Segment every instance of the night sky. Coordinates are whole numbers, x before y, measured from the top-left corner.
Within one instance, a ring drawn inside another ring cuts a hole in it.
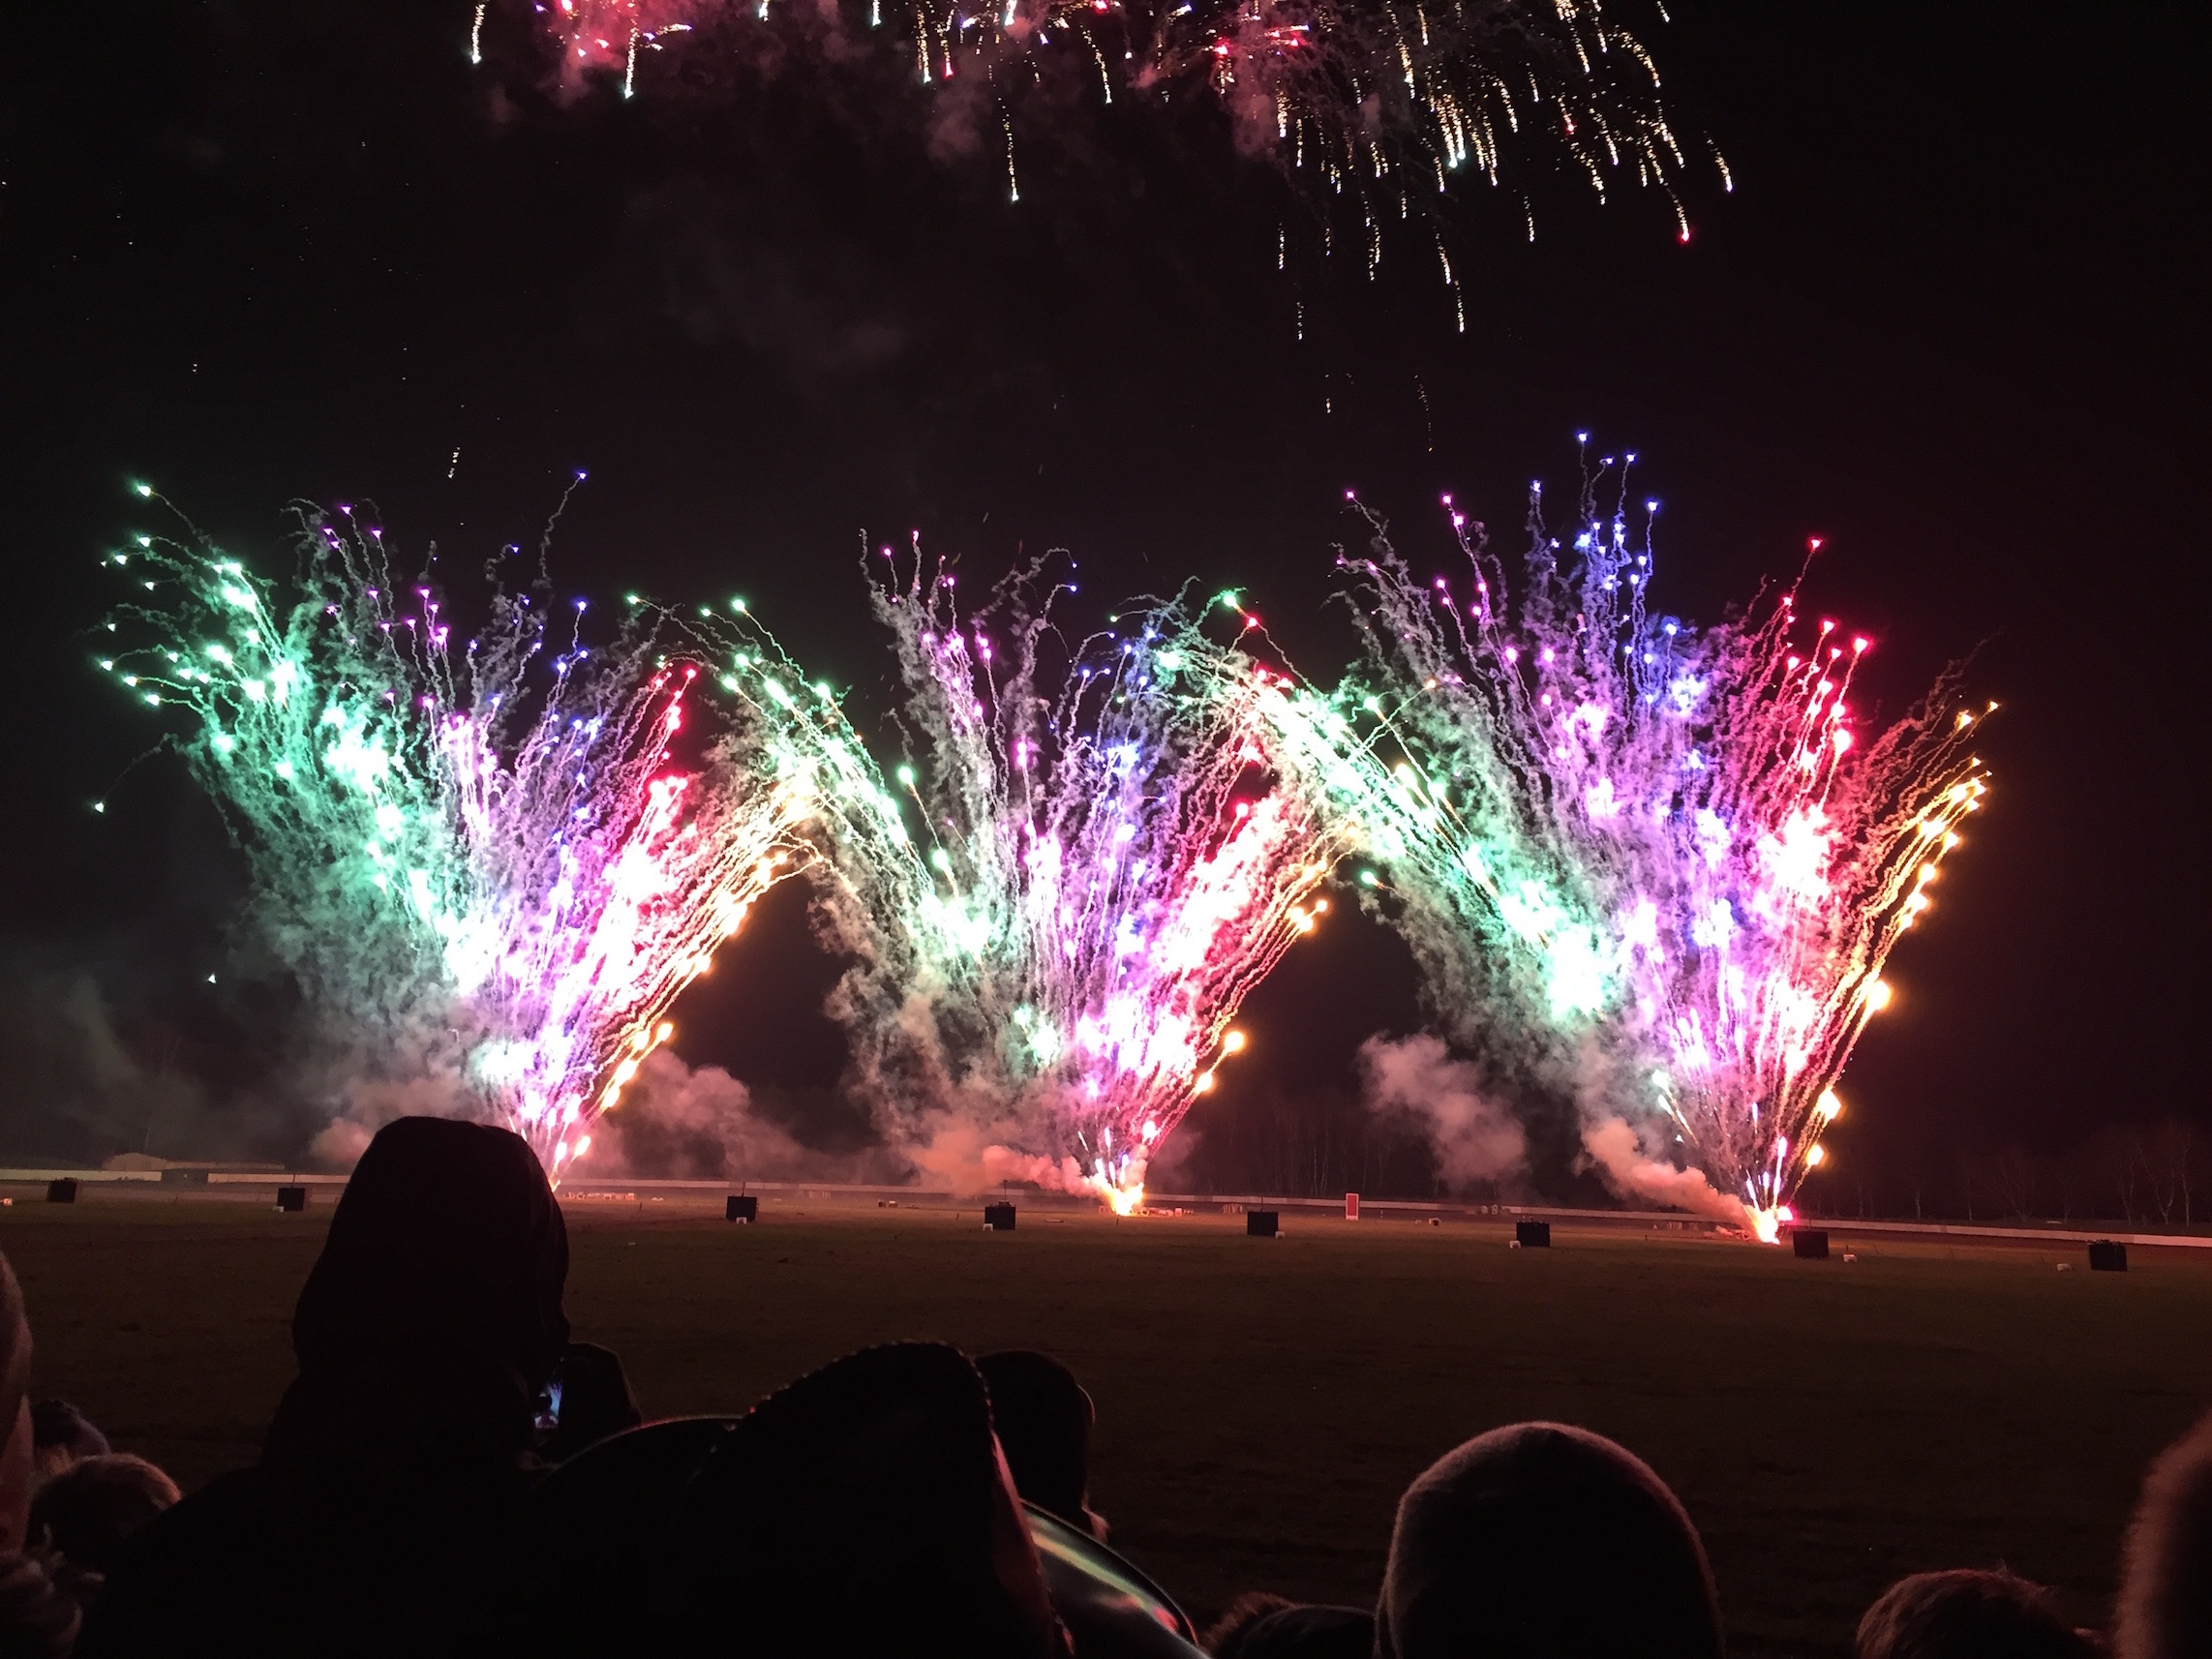
[[[1861,701],[1894,714],[1954,656],[2003,710],[1985,740],[1992,797],[1887,976],[1898,992],[1847,1072],[1840,1162],[2007,1140],[2059,1153],[2104,1122],[2211,1115],[2199,1058],[2205,928],[2198,488],[2205,454],[2202,213],[2192,9],[1684,1],[1646,28],[1680,127],[1721,147],[1737,189],[1692,159],[1686,247],[1657,194],[1619,190],[1605,206],[1545,164],[1525,170],[1538,233],[1528,241],[1518,196],[1469,186],[1446,208],[1466,333],[1425,241],[1399,237],[1372,283],[1351,256],[1276,270],[1277,230],[1310,222],[1303,200],[1198,109],[1033,107],[1015,133],[1022,199],[1008,201],[1002,149],[932,155],[926,97],[892,72],[806,61],[711,75],[706,54],[625,104],[604,87],[557,97],[521,16],[494,8],[484,65],[467,62],[470,4],[121,2],[24,12],[0,43],[0,269],[9,437],[0,452],[0,546],[10,585],[6,739],[11,765],[0,969],[15,981],[0,1151],[85,1151],[55,1124],[54,986],[93,987],[133,1064],[186,1068],[216,1093],[253,1071],[254,1022],[206,987],[242,878],[213,811],[152,746],[158,732],[91,669],[92,632],[119,595],[97,560],[126,533],[162,525],[125,487],[150,478],[238,558],[284,570],[288,501],[373,500],[403,555],[436,540],[451,571],[538,533],[575,469],[590,471],[558,528],[554,570],[566,592],[746,597],[797,656],[880,719],[891,662],[866,614],[857,539],[906,534],[994,574],[1023,549],[1066,547],[1081,561],[1085,604],[1180,584],[1239,585],[1299,668],[1333,679],[1352,641],[1327,595],[1348,486],[1387,516],[1416,570],[1444,567],[1443,490],[1516,545],[1528,481],[1572,485],[1579,429],[1604,453],[1633,448],[1660,518],[1660,601],[1706,618],[1795,571],[1818,535],[1806,608],[1876,637]],[[1195,1116],[1350,1084],[1359,1041],[1420,1023],[1410,959],[1343,905],[1248,1006],[1253,1046]],[[806,1096],[837,1075],[836,1033],[813,1010],[831,979],[795,898],[771,906],[682,1011],[683,1056]]]

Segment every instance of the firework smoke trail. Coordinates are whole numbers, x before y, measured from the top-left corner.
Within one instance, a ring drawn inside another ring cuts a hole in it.
[[[494,592],[485,624],[458,642],[435,588],[396,578],[379,532],[345,510],[307,518],[290,597],[210,545],[145,538],[114,558],[147,592],[126,616],[160,641],[102,663],[148,706],[183,705],[197,720],[179,747],[235,830],[252,864],[265,941],[317,1006],[387,1071],[449,1072],[467,1102],[525,1134],[556,1174],[589,1149],[591,1120],[615,1105],[644,1058],[672,1034],[664,1013],[768,889],[812,861],[810,830],[848,732],[786,684],[798,678],[763,633],[709,661],[692,632],[638,602],[610,646],[582,643],[583,601],[561,605],[542,582],[529,593]],[[681,738],[697,698],[711,686],[730,695],[712,738]]]
[[[1546,152],[1603,196],[1616,184],[1658,189],[1669,197],[1683,241],[1690,227],[1675,186],[1687,161],[1659,98],[1659,75],[1642,40],[1591,0],[1456,0],[1450,5],[1367,0],[916,0],[892,9],[891,29],[924,84],[985,85],[999,120],[1010,90],[1044,76],[1057,58],[1095,72],[1102,100],[1171,96],[1184,88],[1205,88],[1225,108],[1241,153],[1274,155],[1289,171],[1309,173],[1322,198],[1348,195],[1359,207],[1370,274],[1380,256],[1379,224],[1470,172],[1495,187],[1506,181],[1516,152]],[[538,11],[561,48],[564,76],[620,70],[626,95],[634,89],[638,51],[657,52],[694,29],[789,27],[834,34],[845,26],[833,9],[775,5],[767,0],[561,0]],[[879,3],[868,26],[883,26]]]
[[[1902,720],[1863,739],[1848,706],[1852,677],[1868,641],[1801,624],[1792,588],[1733,622],[1703,630],[1648,612],[1650,528],[1632,535],[1624,509],[1598,512],[1591,474],[1571,550],[1548,536],[1536,512],[1520,597],[1509,605],[1504,571],[1459,513],[1452,514],[1472,581],[1418,583],[1385,543],[1356,562],[1371,668],[1389,684],[1387,734],[1423,779],[1450,779],[1463,804],[1423,817],[1402,812],[1404,925],[1447,994],[1546,1014],[1561,1050],[1604,1055],[1607,1121],[1589,1125],[1584,1140],[1615,1184],[1641,1195],[1712,1204],[1694,1169],[1767,1240],[1791,1219],[1796,1186],[1827,1157],[1819,1136],[1841,1108],[1833,1088],[1869,1016],[1889,999],[1880,972],[1894,945],[1930,903],[1925,890],[1987,786],[1968,741],[1982,710],[1961,709],[1950,676]]]
[[[1124,1213],[1141,1202],[1146,1164],[1243,1039],[1231,1026],[1243,998],[1328,906],[1317,893],[1334,862],[1334,841],[1298,790],[1287,788],[1269,735],[1290,684],[1236,649],[1214,644],[1180,604],[1160,604],[1074,648],[1057,677],[1041,659],[1063,649],[1032,569],[970,619],[955,611],[953,576],[940,566],[925,578],[920,555],[902,582],[894,563],[874,589],[875,608],[894,638],[922,763],[896,774],[922,829],[868,883],[886,955],[855,1036],[892,1090],[922,1099],[939,1125],[977,1125],[1008,1145],[978,1146],[985,1171],[1099,1194]]]

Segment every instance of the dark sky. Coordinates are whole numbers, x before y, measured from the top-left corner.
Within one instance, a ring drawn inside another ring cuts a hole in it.
[[[1985,739],[1995,789],[1929,920],[1893,959],[1898,1000],[1864,1042],[1847,1092],[1875,1129],[2063,1145],[2098,1120],[2203,1111],[2204,880],[2198,484],[2204,457],[2200,93],[2193,8],[1685,1],[1648,31],[1681,128],[1720,144],[1738,188],[1691,168],[1687,247],[1656,195],[1593,199],[1535,166],[1533,245],[1515,199],[1472,188],[1450,210],[1465,335],[1422,240],[1395,240],[1374,284],[1348,259],[1275,272],[1276,230],[1307,211],[1265,166],[1239,160],[1199,111],[1034,109],[1016,134],[1023,199],[1007,201],[1001,152],[933,159],[921,96],[896,79],[809,65],[565,102],[549,97],[496,14],[491,63],[465,61],[470,4],[118,2],[26,12],[0,39],[0,292],[9,429],[0,463],[0,548],[11,582],[5,963],[92,968],[120,1011],[192,1020],[236,879],[212,815],[161,761],[119,777],[154,736],[89,669],[90,629],[112,599],[97,556],[149,517],[124,484],[150,477],[238,556],[280,569],[287,501],[374,498],[393,545],[474,556],[535,535],[573,468],[591,471],[560,527],[556,573],[579,593],[745,594],[799,656],[878,708],[888,660],[865,615],[855,533],[905,532],[996,570],[1021,546],[1074,549],[1092,598],[1198,580],[1244,586],[1302,668],[1332,677],[1350,640],[1324,603],[1347,485],[1392,517],[1416,565],[1444,557],[1438,491],[1513,528],[1528,479],[1572,480],[1575,430],[1639,454],[1662,517],[1661,597],[1706,617],[1797,568],[1806,536],[1825,537],[1811,602],[1878,639],[1869,686],[1892,711],[1955,654],[2005,709]],[[1254,1003],[1242,1089],[1344,1075],[1361,1037],[1417,1023],[1409,964],[1386,936],[1348,922],[1305,947]],[[801,1017],[830,969],[794,970],[804,928],[792,905],[745,937],[685,1023],[687,1055],[806,1083],[835,1071],[827,1030]]]

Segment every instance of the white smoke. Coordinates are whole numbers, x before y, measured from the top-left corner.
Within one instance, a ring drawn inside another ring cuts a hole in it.
[[[118,1010],[100,976],[80,965],[52,963],[12,945],[0,948],[0,1152],[21,1161],[93,1164],[124,1152],[166,1158],[270,1160],[293,1157],[321,1118],[290,1089],[269,1081],[218,1086],[194,1070],[208,1046],[206,1033],[171,1022],[134,1021]]]
[[[1434,1148],[1439,1176],[1456,1191],[1495,1183],[1519,1171],[1526,1161],[1527,1137],[1519,1122],[1484,1090],[1475,1066],[1453,1058],[1442,1039],[1423,1032],[1399,1040],[1372,1037],[1358,1050],[1364,1102],[1377,1116],[1411,1119],[1425,1129]]]
[[[1742,1225],[1746,1219],[1743,1205],[1714,1189],[1702,1169],[1677,1166],[1672,1156],[1677,1137],[1672,1122],[1641,1103],[1630,1078],[1633,1069],[1593,1042],[1586,1042],[1571,1063],[1571,1082],[1581,1119],[1581,1142],[1587,1161],[1615,1195],[1626,1202],[1674,1207]]]
[[[1713,1189],[1703,1172],[1695,1168],[1677,1168],[1645,1145],[1633,1127],[1621,1116],[1586,1119],[1582,1135],[1584,1150],[1609,1189],[1623,1199],[1679,1208],[1741,1225],[1745,1222],[1745,1206]]]
[[[638,1178],[867,1182],[894,1180],[879,1153],[825,1150],[808,1146],[760,1110],[749,1088],[720,1066],[688,1067],[678,1054],[664,1047],[648,1056],[623,1093],[620,1105],[593,1126],[591,1148],[583,1165],[586,1174],[625,1174]]]
[[[978,1194],[1011,1182],[1029,1182],[1045,1190],[1076,1192],[1091,1191],[1075,1157],[1056,1159],[1025,1153],[1006,1144],[993,1128],[958,1115],[948,1115],[936,1122],[926,1139],[910,1142],[900,1149],[921,1175],[924,1188],[947,1188],[960,1197]]]
[[[336,1115],[311,1140],[307,1156],[318,1166],[349,1171],[379,1129],[400,1117],[428,1116],[494,1121],[484,1114],[482,1102],[473,1097],[451,1069],[439,1068],[401,1081],[352,1077],[339,1083],[332,1092]]]
[[[88,972],[45,970],[12,960],[0,1010],[0,1110],[8,1150],[15,1155],[81,1157],[110,1150],[166,1150],[178,1131],[204,1122],[208,1103],[198,1083],[152,1056],[141,1057],[122,1039],[103,988]]]
[[[1034,1126],[1052,1115],[1038,1105],[1038,1084],[1009,1077],[999,1049],[967,1032],[965,1041],[949,1041],[941,1019],[945,996],[940,987],[901,994],[895,1004],[870,1017],[864,1012],[869,986],[865,971],[858,971],[840,984],[838,1011],[854,1019],[853,1056],[846,1085],[867,1102],[888,1154],[904,1163],[924,1187],[969,1197],[1016,1181],[1069,1193],[1096,1191],[1076,1157],[1032,1151],[1019,1144]]]

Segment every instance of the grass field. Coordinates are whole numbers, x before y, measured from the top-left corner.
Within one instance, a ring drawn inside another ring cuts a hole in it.
[[[1648,1459],[1683,1497],[1712,1554],[1738,1654],[1842,1654],[1857,1614],[1885,1583],[1909,1570],[2000,1562],[2064,1588],[2078,1618],[2103,1619],[2122,1524],[2145,1462],[2211,1401],[2212,1261],[2139,1250],[2127,1276],[2054,1271],[2076,1249],[1860,1246],[1853,1265],[1679,1234],[1557,1229],[1552,1252],[1507,1251],[1502,1225],[1291,1220],[1282,1240],[1247,1240],[1237,1218],[1023,1217],[1019,1232],[988,1234],[970,1212],[773,1205],[752,1229],[681,1203],[569,1205],[573,1262],[567,1305],[579,1335],[619,1349],[651,1414],[732,1408],[837,1353],[890,1337],[937,1336],[971,1349],[1040,1345],[1071,1362],[1098,1401],[1094,1499],[1121,1547],[1204,1618],[1244,1588],[1354,1603],[1374,1596],[1396,1494],[1426,1463],[1467,1435],[1519,1418],[1555,1417],[1608,1433]],[[231,1201],[88,1195],[75,1210],[21,1202],[0,1214],[0,1242],[24,1282],[36,1338],[35,1390],[76,1400],[122,1447],[148,1453],[191,1484],[249,1459],[289,1370],[288,1317],[329,1214],[285,1217]]]

